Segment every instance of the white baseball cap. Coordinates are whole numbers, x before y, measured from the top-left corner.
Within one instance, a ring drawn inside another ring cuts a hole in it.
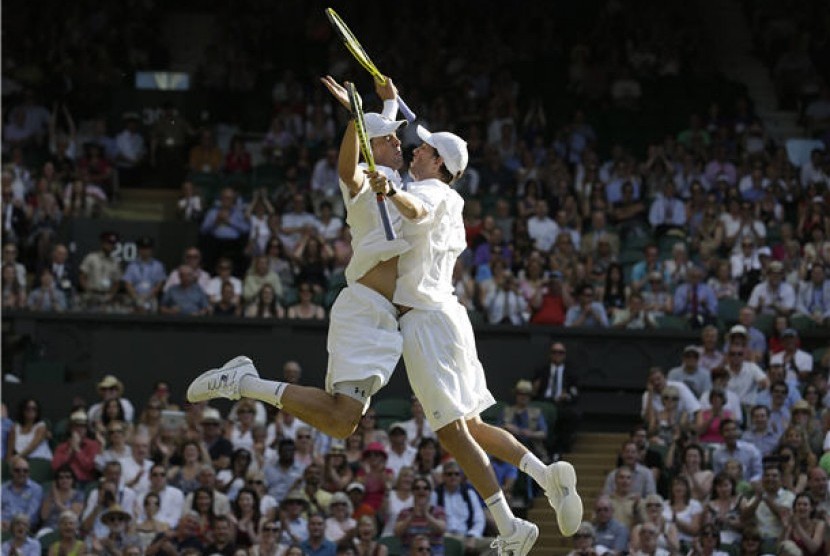
[[[364,121],[367,134],[369,139],[386,136],[395,133],[399,127],[407,124],[406,120],[395,121],[377,113],[370,112],[364,114]]]
[[[467,148],[467,143],[456,135],[448,132],[440,132],[432,133],[422,126],[418,125],[416,130],[419,138],[437,150],[439,155],[443,158],[444,164],[453,176],[454,179],[458,178],[465,169],[469,159]]]

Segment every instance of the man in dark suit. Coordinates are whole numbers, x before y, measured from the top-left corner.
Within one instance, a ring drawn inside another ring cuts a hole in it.
[[[575,371],[568,367],[565,362],[566,356],[566,347],[560,342],[553,342],[550,347],[550,363],[538,369],[533,378],[533,387],[534,399],[550,402],[556,406],[557,412],[554,428],[555,436],[553,450],[556,454],[566,453],[570,451],[574,432],[581,417],[577,407],[579,393],[578,388],[578,377]]]

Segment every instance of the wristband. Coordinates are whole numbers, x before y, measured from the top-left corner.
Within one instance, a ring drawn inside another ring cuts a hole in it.
[[[397,190],[395,189],[390,185],[388,190],[386,194],[384,195],[387,197],[392,197],[397,194]]]

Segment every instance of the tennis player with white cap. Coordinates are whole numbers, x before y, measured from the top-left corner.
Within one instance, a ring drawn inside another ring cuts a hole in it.
[[[257,399],[284,409],[325,433],[342,439],[354,432],[373,395],[388,382],[401,356],[402,340],[397,321],[397,310],[391,302],[395,288],[398,256],[409,249],[409,243],[402,239],[387,240],[381,226],[376,198],[365,172],[366,164],[358,164],[359,148],[353,120],[348,124],[340,149],[338,164],[341,190],[347,210],[347,222],[351,230],[353,255],[345,271],[347,286],[338,296],[331,310],[327,344],[329,356],[325,390],[261,379],[252,361],[246,356],[236,357],[220,368],[206,371],[191,383],[187,395],[189,401],[194,402],[223,397],[233,399],[244,397]],[[383,113],[366,113],[364,119],[377,167],[376,175],[382,175],[389,183],[400,184],[399,170],[404,162],[396,130],[407,122],[394,120],[397,110],[396,89],[389,78],[383,86],[376,83],[376,91],[384,103]],[[327,75],[321,80],[339,102],[349,110],[347,90]],[[392,228],[400,235],[402,218],[394,206],[388,206]]]
[[[464,200],[451,186],[463,174],[468,162],[467,142],[449,132],[432,133],[419,125],[416,133],[425,142],[415,149],[410,171],[414,179],[405,192],[397,192],[383,175],[371,180],[373,190],[386,196],[404,217],[403,234],[413,247],[399,257],[397,286],[393,300],[400,310],[399,322],[403,337],[403,355],[411,387],[424,408],[427,418],[442,444],[457,460],[468,478],[484,499],[500,532],[494,544],[500,553],[527,554],[538,536],[537,525],[514,517],[497,482],[485,452],[518,466],[543,487],[556,512],[560,528],[565,535],[573,535],[582,520],[582,503],[575,489],[576,477],[572,466],[564,461],[546,466],[505,430],[484,424],[479,413],[496,402],[487,387],[483,368],[478,358],[473,331],[465,309],[454,296],[452,276],[457,257],[467,247],[462,214]]]

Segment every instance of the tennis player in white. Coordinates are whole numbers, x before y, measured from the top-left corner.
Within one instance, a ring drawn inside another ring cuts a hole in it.
[[[466,247],[462,213],[464,201],[450,186],[464,173],[468,159],[466,143],[450,132],[431,133],[419,125],[417,132],[424,143],[415,150],[410,172],[415,179],[405,192],[393,192],[394,187],[383,175],[371,180],[373,191],[384,194],[404,217],[403,234],[413,247],[399,257],[397,286],[393,300],[401,312],[399,321],[403,337],[403,355],[412,389],[424,408],[428,420],[442,443],[459,462],[468,478],[485,500],[499,528],[501,548],[525,554],[535,540],[535,533],[523,522],[514,519],[499,488],[485,452],[516,465],[542,486],[556,512],[562,534],[573,535],[581,523],[583,511],[581,499],[576,491],[576,474],[571,463],[559,462],[546,466],[507,431],[484,423],[478,415],[496,401],[487,388],[483,367],[478,358],[473,331],[466,310],[453,295],[452,274],[457,257]],[[510,535],[514,524],[518,525],[516,532]]]
[[[358,164],[359,147],[353,121],[350,121],[342,141],[338,161],[341,191],[347,208],[347,222],[351,229],[353,255],[345,271],[348,286],[339,294],[331,310],[327,344],[329,355],[325,390],[261,379],[252,361],[246,356],[236,357],[220,368],[207,371],[195,379],[188,388],[187,397],[192,403],[221,397],[235,399],[242,397],[254,398],[285,409],[301,420],[334,437],[344,438],[353,433],[370,402],[370,397],[387,383],[401,356],[402,340],[397,321],[397,310],[391,302],[395,286],[398,256],[410,248],[404,239],[387,240],[382,227],[375,195],[365,174],[366,164]],[[400,184],[399,170],[404,162],[396,130],[406,122],[393,120],[398,110],[394,84],[388,78],[383,86],[376,83],[376,91],[384,103],[383,114],[366,113],[364,118],[378,173],[391,183]],[[349,109],[347,90],[327,75],[321,81],[341,104]],[[388,202],[392,227],[400,237],[402,215]]]

